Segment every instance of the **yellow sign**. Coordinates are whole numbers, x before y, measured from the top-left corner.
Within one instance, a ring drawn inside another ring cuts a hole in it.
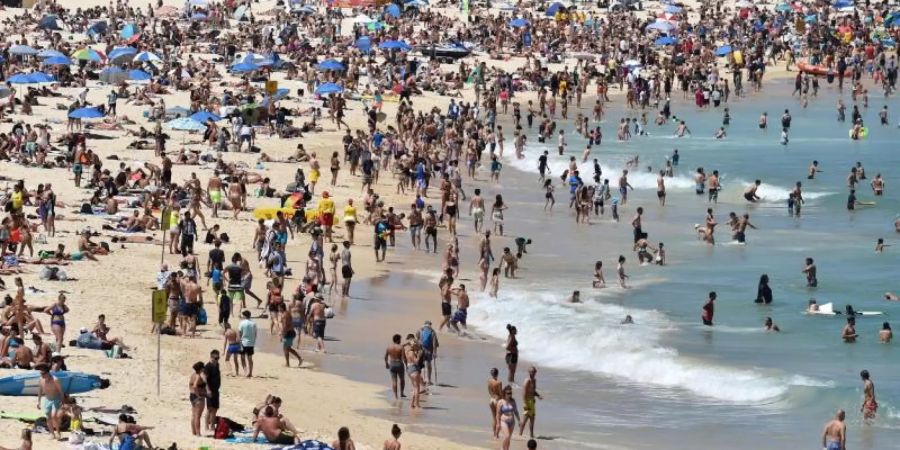
[[[171,209],[167,207],[162,210],[160,222],[160,227],[162,231],[167,231],[170,229],[171,221],[170,217],[171,215]]]
[[[266,91],[269,95],[273,95],[277,92],[278,88],[278,82],[274,80],[270,80],[266,82]]]
[[[167,314],[167,299],[166,290],[154,289],[152,295],[152,318],[154,323],[158,324],[162,324],[165,322]]]

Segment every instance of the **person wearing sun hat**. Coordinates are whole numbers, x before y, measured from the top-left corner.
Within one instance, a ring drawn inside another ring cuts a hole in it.
[[[325,235],[329,242],[332,242],[332,230],[335,212],[335,204],[328,191],[322,191],[322,198],[318,201],[317,208],[317,215],[320,225],[324,227]]]

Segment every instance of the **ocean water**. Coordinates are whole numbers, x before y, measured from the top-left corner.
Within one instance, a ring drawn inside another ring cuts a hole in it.
[[[510,207],[506,214],[508,234],[533,238],[519,280],[503,280],[498,300],[478,295],[468,317],[476,333],[500,343],[505,337],[508,322],[518,327],[523,371],[529,363],[538,366],[546,399],[542,418],[564,428],[537,427],[574,448],[602,448],[613,443],[629,448],[689,447],[698,448],[812,448],[820,444],[821,428],[839,407],[846,409],[851,448],[894,448],[900,440],[900,386],[894,379],[898,369],[896,348],[878,343],[877,334],[883,321],[894,322],[900,306],[881,299],[885,291],[898,290],[899,249],[890,247],[880,256],[873,251],[877,237],[900,244],[892,225],[900,209],[895,181],[900,164],[898,149],[900,102],[873,97],[863,115],[871,131],[867,140],[848,140],[849,124],[836,122],[837,88],[826,85],[804,110],[785,84],[776,84],[759,95],[730,101],[731,120],[726,140],[711,137],[721,123],[723,108],[700,110],[683,102],[675,103],[672,111],[693,130],[693,137],[673,138],[674,125],[646,126],[650,135],[616,143],[615,129],[620,117],[638,117],[640,113],[610,108],[602,125],[604,141],[579,168],[586,182],[593,176],[592,159],[597,157],[614,191],[625,161],[640,154],[640,167],[630,169],[629,182],[635,187],[626,207],[620,208],[621,223],[602,217],[592,225],[576,224],[568,207],[568,194],[558,177],[572,155],[580,160],[586,142],[575,134],[570,122],[557,121],[566,130],[569,152],[557,157],[555,139],[540,145],[532,129],[524,160],[508,160],[499,186],[486,187],[487,195],[502,194]],[[839,337],[845,318],[804,315],[804,307],[811,296],[840,309],[850,303],[858,310],[883,311],[885,315],[857,319],[858,343],[845,345]],[[669,266],[638,266],[631,248],[631,219],[637,206],[645,207],[644,228],[653,243],[665,242]],[[548,149],[558,202],[552,215],[543,212],[543,192],[537,179],[537,156]],[[864,425],[860,413],[862,368],[871,371],[881,408],[874,424]],[[716,206],[693,193],[695,168],[720,171],[723,188]],[[856,188],[859,201],[877,201],[876,206],[846,211],[846,175],[858,160],[865,166],[867,178]],[[674,178],[667,178],[667,207],[656,205],[656,174],[676,147],[682,156]],[[748,230],[747,245],[732,244],[725,222],[729,212],[747,213],[759,230]],[[719,223],[715,247],[698,240],[692,224],[703,222],[706,207],[713,207]],[[789,189],[801,180],[806,201],[800,219],[789,216],[786,205]],[[775,303],[764,307],[753,303],[759,278],[764,272],[770,277]],[[714,328],[701,326],[699,313],[709,291],[718,293]],[[807,290],[801,269],[807,256],[815,258],[819,271],[819,288]],[[615,262],[619,254],[626,255],[630,289],[615,288]],[[788,107],[793,117],[789,145],[780,145],[780,115]],[[603,260],[608,289],[591,289],[594,260]],[[754,179],[762,179],[760,204],[747,204],[741,193]],[[867,183],[880,171],[888,184],[885,196],[875,198]],[[894,115],[888,128],[878,125],[878,112],[886,103]],[[762,321],[771,316],[783,332],[764,333]],[[813,180],[806,180],[807,168],[816,159],[822,172]],[[767,110],[771,129],[759,131],[756,120]],[[581,291],[583,304],[566,303],[575,288]],[[620,324],[627,313],[634,318],[635,325]],[[852,108],[848,92],[843,101]],[[656,111],[646,110],[651,121]]]

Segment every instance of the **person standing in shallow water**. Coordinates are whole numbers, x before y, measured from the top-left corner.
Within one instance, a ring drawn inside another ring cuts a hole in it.
[[[767,305],[773,302],[772,290],[769,286],[769,276],[766,274],[762,274],[760,278],[758,288],[757,296],[754,303],[765,304]]]
[[[709,326],[713,326],[714,308],[714,301],[716,300],[717,296],[716,292],[712,291],[709,294],[708,299],[704,305],[702,309],[702,313],[701,317],[703,325]]]
[[[508,324],[507,326],[508,336],[505,348],[506,352],[505,360],[508,367],[508,384],[515,384],[515,376],[519,353],[518,351],[517,330],[515,326]]]

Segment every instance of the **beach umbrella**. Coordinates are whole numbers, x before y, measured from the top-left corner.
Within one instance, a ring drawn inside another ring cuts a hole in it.
[[[133,60],[140,62],[144,62],[161,61],[161,58],[157,55],[151,52],[144,51],[136,54]]]
[[[100,80],[108,84],[117,84],[128,79],[128,75],[124,70],[120,68],[115,66],[111,66],[104,69],[100,72],[99,77]]]
[[[230,67],[230,71],[236,73],[243,73],[252,72],[260,69],[259,65],[252,63],[239,62],[235,64]]]
[[[233,15],[233,19],[240,21],[244,19],[245,19],[246,15],[247,15],[248,9],[247,5],[240,5],[235,11]]]
[[[108,57],[110,61],[113,61],[121,59],[127,60],[137,54],[137,50],[133,47],[127,46],[117,46],[109,53]]]
[[[130,81],[135,82],[150,81],[152,77],[149,73],[139,70],[134,69],[127,72],[127,80]]]
[[[43,60],[42,64],[47,65],[51,65],[66,66],[74,64],[68,57],[64,56],[53,56],[55,57],[50,57]]]
[[[315,93],[319,95],[326,95],[331,94],[343,92],[343,88],[339,85],[329,82],[327,82],[320,85],[316,88]]]
[[[206,129],[206,125],[189,117],[180,117],[166,123],[167,127],[174,130],[191,131],[203,131]]]
[[[375,20],[368,16],[364,14],[359,15],[353,19],[353,23],[360,24],[367,24],[373,22],[375,22]]]
[[[735,6],[739,8],[749,8],[753,6],[753,3],[747,0],[741,0],[737,2],[736,1]]]
[[[838,0],[831,6],[837,9],[848,8],[848,7],[852,8],[854,5],[852,1],[848,0]]]
[[[420,8],[428,6],[427,2],[423,0],[411,0],[413,1],[409,1],[404,5],[408,8]]]
[[[139,34],[139,28],[134,24],[127,24],[120,30],[119,34],[121,38],[125,39],[129,39],[138,34]]]
[[[401,12],[398,5],[394,4],[390,4],[384,9],[385,13],[391,16],[396,18],[400,17],[401,13]]]
[[[810,15],[808,15],[804,17],[804,21],[807,23],[816,23],[817,21],[818,20],[816,15],[814,14]]]
[[[46,73],[37,71],[39,72],[33,72],[27,75],[32,83],[52,83],[56,81],[55,77]]]
[[[732,47],[729,45],[725,45],[718,47],[715,51],[715,55],[720,57],[725,56],[731,53],[732,53]]]
[[[25,45],[14,45],[9,49],[9,53],[15,55],[20,55],[27,56],[38,55],[39,51],[29,46]]]
[[[346,69],[344,64],[334,59],[328,59],[318,64],[317,68],[321,71],[342,71]]]
[[[641,63],[637,60],[632,60],[627,60],[622,64],[628,67],[637,67],[641,65]]]
[[[66,57],[66,55],[61,52],[51,49],[45,49],[40,51],[37,55],[40,58],[61,57],[59,56]]]
[[[203,21],[207,20],[207,15],[202,13],[195,13],[190,16],[191,21]]]
[[[101,20],[94,23],[87,29],[86,34],[91,35],[101,35],[105,34],[108,30],[108,25],[105,20]]]
[[[208,4],[208,0],[189,0],[189,5],[194,6],[203,6]]]
[[[677,41],[678,40],[674,37],[668,36],[664,36],[656,39],[654,42],[655,45],[662,46],[674,45]]]
[[[208,111],[199,111],[188,117],[191,119],[201,123],[204,123],[211,119],[214,123],[223,119],[221,117]]]
[[[785,3],[781,3],[777,5],[776,4],[775,10],[778,12],[787,12],[791,10],[791,6],[789,4]]]
[[[683,8],[679,7],[675,5],[670,4],[665,6],[664,10],[666,13],[675,14],[679,13],[683,11]],[[744,1],[746,0],[741,0]]]
[[[29,76],[31,74],[19,73],[7,78],[7,83],[14,84],[32,84],[36,82]]]
[[[38,26],[40,29],[51,30],[61,30],[61,26],[59,24],[57,15],[44,15],[40,20]]]
[[[561,9],[566,8],[564,7],[566,6],[559,2],[555,2],[549,6],[546,10],[545,14],[547,15],[545,16],[551,17],[555,16],[557,12]]]
[[[896,41],[892,38],[885,38],[881,40],[881,44],[885,46],[885,47],[889,47],[891,48],[896,46]]]
[[[0,86],[0,98],[5,98],[12,94],[12,90],[9,88],[5,86]]]
[[[381,22],[375,21],[372,22],[367,24],[367,29],[371,31],[378,31],[389,27],[385,24]]]
[[[379,43],[379,48],[382,49],[396,50],[407,51],[411,50],[411,46],[404,41],[400,40],[390,40],[382,42],[380,45]]]
[[[356,41],[355,46],[365,53],[370,53],[372,44],[371,38],[367,36],[362,36]]]
[[[522,18],[518,18],[511,20],[509,23],[510,26],[515,28],[519,28],[528,26],[529,22],[526,20]]]
[[[98,62],[102,61],[103,57],[100,52],[91,48],[87,47],[77,50],[72,53],[71,57],[78,60],[83,61],[91,61]]]
[[[166,115],[175,116],[179,116],[183,117],[187,116],[191,114],[190,110],[184,107],[180,106],[171,107],[166,109]]]
[[[74,110],[67,115],[69,118],[78,119],[86,119],[99,118],[104,116],[105,114],[96,107],[85,107]]]
[[[301,14],[312,14],[316,13],[316,9],[308,5],[300,5],[294,4],[291,9],[291,12]]]
[[[657,30],[666,33],[670,32],[676,28],[672,23],[665,21],[657,21],[645,27],[648,30]]]

